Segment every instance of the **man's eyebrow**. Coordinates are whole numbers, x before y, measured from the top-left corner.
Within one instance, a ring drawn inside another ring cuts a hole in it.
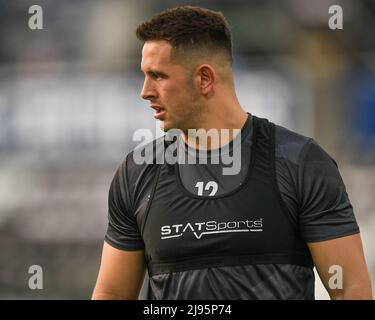
[[[162,76],[169,76],[166,73],[155,69],[151,69],[145,70],[147,71],[141,69],[141,70],[144,74],[153,75],[151,74],[156,74]]]

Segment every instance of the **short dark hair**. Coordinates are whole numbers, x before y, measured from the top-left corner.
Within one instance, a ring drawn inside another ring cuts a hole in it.
[[[222,13],[203,8],[190,6],[180,6],[162,12],[154,16],[149,20],[139,25],[136,31],[136,35],[138,39],[144,42],[151,40],[165,40],[170,43],[174,51],[172,55],[179,52],[183,52],[191,50],[199,50],[206,49],[209,53],[223,52],[231,64],[233,59],[232,54],[232,44],[230,27]]]

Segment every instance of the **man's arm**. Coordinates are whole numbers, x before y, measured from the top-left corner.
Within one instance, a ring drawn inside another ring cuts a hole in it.
[[[143,281],[145,273],[144,254],[144,250],[132,251],[126,251],[117,249],[104,242],[101,264],[95,288],[92,297],[93,300],[106,299],[110,300],[127,299],[137,300]]]
[[[370,277],[367,268],[363,251],[360,234],[356,234],[325,241],[307,243],[311,252],[315,266],[320,277],[332,300],[333,299],[373,299]],[[342,268],[342,289],[330,287],[329,281],[331,277],[340,275],[337,273],[329,273],[330,267],[336,265]]]

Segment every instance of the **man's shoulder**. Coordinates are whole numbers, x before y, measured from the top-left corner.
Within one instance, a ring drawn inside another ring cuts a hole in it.
[[[276,158],[283,159],[290,161],[295,164],[299,164],[303,157],[303,155],[309,147],[313,144],[318,145],[312,138],[296,132],[286,128],[280,125],[275,125],[275,146]]]
[[[165,147],[165,137],[164,135],[160,137],[153,140],[149,142],[143,142],[127,154],[125,160],[131,165],[135,167],[139,170],[150,165],[156,164],[159,158],[163,155]]]
[[[295,164],[296,164],[300,161],[300,157],[305,148],[308,148],[309,144],[316,142],[312,138],[296,132],[292,130],[278,124],[272,122],[266,118],[253,117],[267,126],[267,122],[275,126],[275,152],[276,160],[284,159],[289,160]]]
[[[155,165],[158,163],[158,159],[162,159],[164,152],[164,135],[147,143],[143,143],[135,148],[127,154],[121,165],[126,172],[127,178],[130,184],[134,184],[138,182],[143,176],[149,174],[153,174],[157,166]]]
[[[336,165],[335,161],[326,150],[325,150],[312,138],[293,131],[279,125],[275,125],[275,152],[276,160],[285,160],[288,162],[298,166],[307,162],[314,161],[320,161],[331,164],[333,163]]]

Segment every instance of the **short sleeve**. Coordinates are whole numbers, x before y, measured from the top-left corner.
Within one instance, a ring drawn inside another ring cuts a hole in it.
[[[306,242],[312,242],[328,240],[359,233],[359,228],[343,181],[340,174],[336,162],[311,138],[304,147],[300,155],[298,179],[299,224],[303,236]]]
[[[131,206],[131,202],[129,196],[129,192],[127,174],[127,160],[126,158],[122,165],[117,169],[110,186],[108,197],[108,228],[105,237],[105,241],[112,246],[118,249],[134,251],[135,250],[140,250],[144,249],[144,244],[135,218]]]

